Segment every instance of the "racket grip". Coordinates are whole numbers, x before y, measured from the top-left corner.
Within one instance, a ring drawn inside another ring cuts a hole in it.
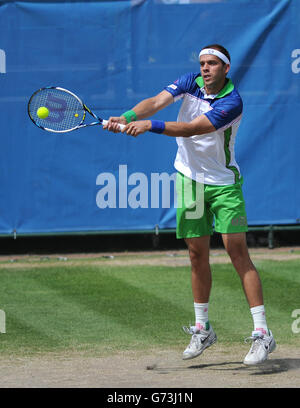
[[[125,128],[125,125],[121,124],[119,124],[119,127],[121,131]],[[108,121],[106,120],[102,120],[102,125],[107,125]]]

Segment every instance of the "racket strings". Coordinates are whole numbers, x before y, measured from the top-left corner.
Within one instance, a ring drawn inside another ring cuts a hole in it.
[[[39,126],[50,129],[57,132],[71,130],[80,125],[83,121],[85,116],[85,112],[81,101],[72,94],[64,90],[55,88],[47,88],[39,91],[32,97],[29,106],[29,112],[33,121]],[[37,114],[37,112],[40,107],[46,107],[49,111],[49,115],[45,118],[40,118]]]

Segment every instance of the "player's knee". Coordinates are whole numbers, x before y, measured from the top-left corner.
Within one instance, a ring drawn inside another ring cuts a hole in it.
[[[252,268],[253,265],[249,256],[248,250],[246,249],[242,246],[234,246],[236,247],[227,248],[227,252],[230,258],[233,265],[238,268],[243,266],[247,269]]]
[[[198,248],[196,249],[190,249],[189,252],[190,259],[192,267],[194,267],[197,269],[198,269],[209,264],[209,256],[207,252]]]

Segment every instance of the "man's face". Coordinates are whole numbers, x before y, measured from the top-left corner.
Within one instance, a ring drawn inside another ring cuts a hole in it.
[[[223,63],[217,56],[211,55],[202,55],[200,58],[200,64],[202,79],[203,77],[205,87],[209,89],[213,89],[217,88],[223,84],[226,76],[229,70],[229,65]]]

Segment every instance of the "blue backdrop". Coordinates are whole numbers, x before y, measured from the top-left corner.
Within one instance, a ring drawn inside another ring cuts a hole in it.
[[[173,182],[176,142],[174,138],[148,133],[136,139],[120,134],[105,132],[99,127],[84,129],[62,135],[46,133],[34,126],[27,116],[27,102],[31,94],[41,86],[54,85],[69,89],[79,95],[95,112],[104,117],[121,114],[142,99],[156,94],[183,73],[200,70],[197,58],[200,49],[207,44],[217,42],[229,49],[232,57],[230,76],[238,88],[244,101],[244,114],[237,140],[236,153],[244,178],[244,189],[249,225],[300,223],[299,201],[300,149],[299,115],[300,87],[300,1],[284,0],[134,0],[130,1],[100,1],[0,2],[0,103],[1,121],[0,178],[0,234],[19,234],[119,230],[167,229],[175,227]],[[157,119],[176,120],[179,102],[156,115]],[[171,205],[157,188],[159,176],[169,183]]]

